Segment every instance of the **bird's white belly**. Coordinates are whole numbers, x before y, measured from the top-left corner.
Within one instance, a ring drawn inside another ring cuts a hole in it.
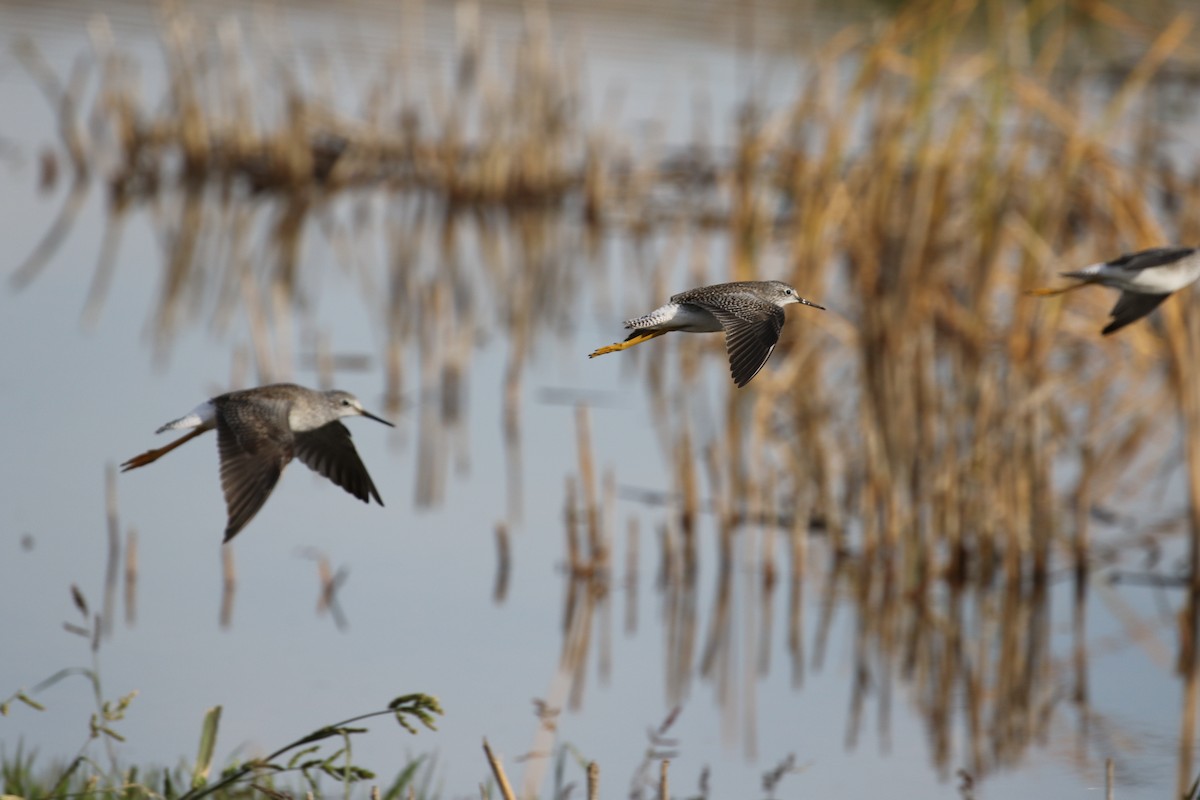
[[[1195,254],[1172,264],[1140,270],[1127,270],[1123,268],[1106,264],[1094,265],[1081,271],[1100,275],[1103,283],[1112,287],[1144,294],[1168,294],[1176,291],[1195,281],[1200,275],[1200,259]]]
[[[1194,266],[1187,262],[1181,262],[1174,265],[1153,268],[1133,273],[1126,273],[1125,287],[1145,293],[1167,294],[1175,291],[1193,282],[1197,276],[1197,271]]]
[[[712,313],[701,307],[689,304],[669,303],[643,316],[625,321],[625,326],[632,329],[695,332],[713,332],[723,330],[719,321]]]

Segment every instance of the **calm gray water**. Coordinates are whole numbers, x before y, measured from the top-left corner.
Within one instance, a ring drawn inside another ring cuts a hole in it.
[[[643,310],[647,271],[663,260],[682,282],[688,247],[701,247],[719,275],[726,244],[717,236],[682,245],[668,233],[641,244],[615,232],[591,249],[575,223],[549,224],[541,255],[557,262],[578,315],[539,321],[519,386],[519,456],[506,446],[501,403],[512,345],[503,319],[514,311],[485,268],[488,237],[464,224],[457,256],[479,303],[472,320],[406,343],[401,405],[385,403],[387,235],[418,213],[417,204],[370,194],[330,206],[331,228],[311,223],[300,244],[302,303],[260,306],[269,321],[270,377],[317,385],[316,343],[353,363],[332,381],[398,424],[394,431],[361,419],[348,424],[387,506],[364,506],[298,465],[288,470],[266,507],[233,544],[238,580],[231,624],[220,625],[222,504],[211,435],[117,481],[121,534],[136,529],[139,560],[135,622],[118,617],[97,658],[106,699],[138,690],[116,750],[123,764],[171,764],[193,757],[205,709],[224,706],[217,760],[261,754],[324,724],[382,707],[395,695],[419,691],[437,695],[447,712],[436,731],[413,736],[378,720],[355,745],[356,760],[388,779],[410,754],[435,753],[443,796],[471,797],[488,773],[479,742],[486,735],[514,777],[549,795],[551,767],[522,755],[563,744],[601,765],[606,797],[625,795],[651,743],[648,735],[676,706],[671,787],[681,797],[699,793],[704,772],[711,798],[761,795],[761,777],[791,756],[800,772],[783,777],[778,797],[957,796],[956,770],[970,763],[963,722],[950,724],[949,756],[939,758],[922,709],[929,700],[877,658],[861,717],[851,716],[857,667],[855,607],[835,595],[825,630],[828,554],[816,536],[802,590],[800,655],[789,650],[787,576],[764,600],[757,568],[767,534],[752,530],[740,538],[729,585],[719,582],[710,521],[701,521],[701,571],[693,594],[681,598],[660,587],[659,531],[669,515],[617,492],[615,572],[607,599],[590,616],[587,655],[574,676],[564,670],[565,477],[577,473],[575,398],[592,400],[588,419],[597,469],[620,487],[672,489],[646,388],[645,355],[588,361],[586,353],[618,336],[620,319]],[[73,225],[30,285],[0,291],[3,408],[0,697],[67,667],[92,665],[88,643],[61,626],[79,620],[68,589],[76,583],[96,610],[105,602],[105,468],[167,440],[152,432],[214,393],[266,379],[252,315],[240,307],[225,321],[218,315],[219,282],[197,279],[167,341],[157,323],[172,248],[171,209],[137,209],[127,217],[106,299],[93,318],[84,313],[108,217],[104,192],[94,185]],[[588,117],[600,120],[615,101],[614,127],[637,139],[686,142],[697,128],[720,141],[747,86],[770,98],[786,96],[798,71],[779,46],[812,44],[872,11],[810,14],[766,5],[745,16],[678,3],[654,5],[651,14],[552,8],[552,22],[583,56]],[[978,796],[1099,796],[1106,754],[1117,758],[1121,798],[1159,796],[1173,787],[1181,689],[1173,674],[1174,619],[1148,590],[1099,588],[1089,596],[1091,713],[1086,727],[1067,698],[1066,679],[1046,681],[1052,718],[1044,741],[993,767]],[[1,227],[6,278],[34,250],[70,191],[66,181],[38,191],[39,152],[57,145],[54,116],[11,50],[0,55]],[[374,71],[396,40],[415,36],[433,70],[446,69],[453,48],[454,10],[448,7],[297,3],[275,10],[300,48],[346,56],[336,73],[339,100],[354,108],[353,75]],[[42,763],[70,758],[86,737],[91,687],[76,676],[38,694],[46,713],[18,707],[0,723],[0,745],[37,749]],[[60,75],[84,52],[96,7],[64,3],[5,6],[0,12],[6,39],[29,35]],[[118,44],[141,59],[148,93],[162,84],[155,7],[113,1],[102,6]],[[462,413],[448,422],[422,355],[460,347],[469,351]],[[436,223],[411,224],[418,293],[446,266]],[[1051,666],[1070,660],[1069,589],[1051,588]],[[316,610],[320,587],[314,551],[346,574],[336,601],[346,624]],[[502,49],[521,27],[518,8],[486,7],[484,23]],[[494,599],[498,524],[510,530],[512,570],[503,601]],[[269,209],[252,223],[250,254],[268,259]],[[516,260],[536,251],[502,220],[496,237]],[[557,740],[540,735],[534,699],[558,709]],[[329,230],[358,231],[354,273]],[[730,392],[720,359],[706,359],[707,392]],[[636,571],[626,571],[629,521],[638,530]],[[694,647],[679,647],[679,618],[691,619]],[[223,249],[209,243],[202,258],[219,275]],[[253,31],[253,14],[232,4],[210,14],[234,13]],[[765,278],[786,262],[770,251],[759,266]],[[581,784],[584,773],[570,757],[567,778]]]

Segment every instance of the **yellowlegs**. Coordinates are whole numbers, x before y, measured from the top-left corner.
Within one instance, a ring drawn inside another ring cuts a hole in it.
[[[794,288],[780,281],[747,281],[719,284],[697,288],[673,295],[668,303],[643,316],[628,320],[623,324],[634,331],[624,341],[600,348],[590,354],[589,358],[624,349],[672,331],[695,332],[725,331],[732,378],[739,388],[745,386],[765,364],[778,341],[785,319],[783,306],[797,303],[824,310],[821,306],[800,297]]]
[[[350,438],[350,432],[338,419],[346,416],[363,416],[392,427],[392,423],[366,412],[355,395],[342,391],[316,391],[292,384],[276,384],[220,395],[201,404],[184,417],[165,424],[155,432],[192,428],[191,432],[159,449],[152,449],[121,464],[123,472],[150,464],[174,449],[209,430],[217,429],[221,482],[229,516],[223,540],[227,543],[253,518],[267,500],[287,464],[295,458],[368,504],[371,497],[382,506],[382,501]]]
[[[1196,281],[1200,276],[1200,251],[1190,247],[1174,248],[1159,247],[1126,254],[1110,261],[1089,265],[1079,270],[1060,273],[1064,277],[1078,279],[1079,283],[1060,288],[1043,288],[1031,290],[1029,294],[1043,296],[1062,294],[1094,283],[1120,289],[1122,292],[1110,313],[1112,320],[1101,332],[1106,336],[1150,313],[1172,293]]]

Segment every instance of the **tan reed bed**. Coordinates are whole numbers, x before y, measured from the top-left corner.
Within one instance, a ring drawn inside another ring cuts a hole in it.
[[[651,388],[675,478],[673,512],[685,532],[710,508],[723,555],[760,519],[791,535],[793,564],[804,564],[808,523],[829,536],[830,588],[857,606],[856,665],[878,685],[885,720],[892,684],[901,675],[928,721],[938,765],[951,769],[955,726],[965,719],[972,774],[980,776],[1015,762],[1056,723],[1058,669],[1050,643],[1048,585],[1064,568],[1076,578],[1071,698],[1087,716],[1085,604],[1095,554],[1092,511],[1148,503],[1147,475],[1170,463],[1173,441],[1183,440],[1189,483],[1189,547],[1194,585],[1200,585],[1200,403],[1195,390],[1200,324],[1188,312],[1190,293],[1167,302],[1160,314],[1105,341],[1098,334],[1114,295],[1101,289],[1046,303],[1022,295],[1064,269],[1154,244],[1196,244],[1197,163],[1172,166],[1162,150],[1173,134],[1155,122],[1156,74],[1181,52],[1192,24],[1185,16],[1151,32],[1107,7],[1085,25],[1044,3],[1012,8],[966,2],[922,4],[874,35],[849,33],[831,41],[795,105],[742,128],[736,158],[727,168],[728,228],[738,251],[732,263],[694,281],[761,276],[763,261],[790,265],[783,278],[831,308],[830,315],[792,316],[774,359],[749,390],[725,393],[722,426],[698,433],[691,421],[701,383],[685,361],[698,348],[723,361],[720,337],[682,337],[684,364],[668,404]],[[1069,55],[1084,37],[1111,35],[1137,40],[1138,60],[1112,98],[1097,106]],[[1196,713],[1197,589],[1184,607],[1179,669],[1185,685],[1177,788],[1185,794],[1194,772],[1190,753]],[[677,678],[685,681],[692,651],[667,631]],[[800,658],[799,589],[792,587],[789,642]],[[850,739],[855,740],[869,689],[864,682],[853,697]],[[707,488],[695,489],[696,453],[710,453]],[[923,24],[933,8],[943,13],[940,25]],[[720,584],[712,624],[722,626]]]
[[[1144,187],[1157,185],[1147,165],[1118,154],[1085,124],[1087,110],[1059,105],[1033,80],[1054,81],[1053,63],[1039,65],[1044,75],[1005,71],[998,54],[956,55],[957,31],[903,40],[913,21],[902,14],[883,38],[850,50],[861,73],[837,109],[824,108],[817,89],[756,134],[761,164],[741,168],[768,184],[783,183],[796,212],[772,219],[773,229],[750,246],[788,260],[792,281],[814,297],[836,288],[834,314],[791,321],[778,356],[749,393],[729,392],[724,431],[697,442],[685,427],[671,424],[685,522],[694,516],[697,499],[691,476],[699,452],[716,452],[710,477],[715,499],[735,521],[774,513],[760,490],[771,483],[763,469],[780,470],[773,482],[793,496],[815,495],[814,509],[839,543],[853,524],[855,548],[869,555],[938,549],[944,558],[921,569],[956,573],[970,566],[1002,566],[1010,577],[1045,574],[1063,522],[1058,508],[1070,488],[1055,473],[1065,473],[1106,493],[1145,446],[1157,445],[1150,423],[1183,401],[1161,376],[1162,364],[1191,362],[1173,355],[1180,301],[1165,309],[1163,333],[1153,321],[1101,342],[1095,330],[1113,296],[1100,291],[1072,302],[1069,318],[1057,302],[1030,301],[1020,291],[1100,249],[1090,231],[1100,230],[1100,245],[1132,247],[1173,240],[1180,223],[1160,226]],[[845,62],[818,62],[813,86],[840,79]],[[1172,26],[1150,49],[1150,62],[1179,41],[1180,26]],[[977,99],[1001,93],[1007,124]],[[826,142],[828,152],[795,151],[797,138]],[[679,345],[720,351],[718,336]],[[842,147],[857,126],[867,130],[864,141]],[[682,418],[674,402],[661,405],[673,422]],[[754,211],[735,208],[730,219],[746,219]],[[781,175],[775,166],[786,162],[792,174]]]

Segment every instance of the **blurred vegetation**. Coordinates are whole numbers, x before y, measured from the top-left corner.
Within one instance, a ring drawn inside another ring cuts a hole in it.
[[[352,785],[371,782],[373,799],[400,800],[429,797],[433,763],[423,756],[411,759],[387,785],[379,782],[375,773],[353,762],[353,739],[368,732],[362,723],[378,717],[390,717],[408,733],[418,734],[418,726],[436,731],[436,718],[444,713],[437,699],[426,694],[408,694],[395,698],[384,709],[358,715],[320,728],[261,756],[230,763],[214,776],[214,759],[222,710],[220,706],[209,709],[201,725],[197,758],[191,767],[141,769],[123,764],[115,745],[126,741],[119,729],[138,692],[132,692],[114,701],[106,700],[101,679],[101,648],[105,638],[105,611],[93,612],[83,592],[72,584],[71,595],[82,622],[65,624],[66,630],[88,641],[93,663],[89,667],[63,668],[28,691],[19,689],[0,705],[0,716],[9,717],[15,703],[40,712],[46,707],[31,697],[73,677],[84,677],[91,685],[97,706],[88,723],[85,740],[74,758],[65,766],[37,765],[35,755],[18,742],[13,753],[0,746],[0,789],[5,797],[33,799],[70,797],[97,798],[160,798],[164,800],[199,800],[210,795],[219,798],[321,796],[340,794],[348,799]],[[340,792],[328,793],[321,779],[341,784]],[[96,750],[101,743],[108,763],[106,768]]]

